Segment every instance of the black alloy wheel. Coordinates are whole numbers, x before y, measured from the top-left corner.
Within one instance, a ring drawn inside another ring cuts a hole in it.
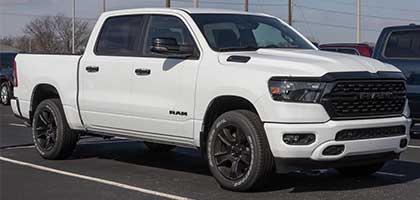
[[[38,119],[36,120],[35,127],[34,136],[37,141],[38,146],[40,147],[42,151],[48,151],[52,150],[57,140],[57,124],[52,110],[48,107],[43,107],[40,111],[39,115],[37,117]]]
[[[213,149],[212,156],[214,157],[217,168],[222,175],[227,178],[231,180],[237,180],[241,178],[248,172],[252,158],[252,154],[250,145],[246,137],[241,128],[236,126],[232,124],[228,124],[217,132],[217,138],[214,144]]]

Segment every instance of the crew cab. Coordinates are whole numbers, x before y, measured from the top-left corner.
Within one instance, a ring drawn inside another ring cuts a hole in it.
[[[407,94],[411,111],[411,117],[413,121],[414,128],[412,129],[414,134],[420,136],[419,132],[420,130],[420,25],[410,24],[411,25],[400,26],[396,26],[384,28],[378,39],[374,53],[373,58],[377,59],[385,63],[392,64],[403,72],[407,78]]]
[[[385,162],[397,158],[407,147],[410,124],[404,75],[396,68],[373,59],[357,56],[320,51],[296,30],[277,18],[270,15],[214,9],[171,9],[151,8],[114,11],[102,14],[93,30],[83,55],[43,55],[19,54],[16,59],[15,94],[12,104],[13,112],[31,125],[36,149],[45,159],[62,159],[70,156],[81,135],[86,134],[113,136],[141,139],[151,151],[168,151],[177,146],[197,148],[207,157],[210,171],[223,188],[238,191],[252,190],[261,186],[274,169],[282,173],[303,168],[335,168],[343,174],[352,176],[372,174],[381,168]]]

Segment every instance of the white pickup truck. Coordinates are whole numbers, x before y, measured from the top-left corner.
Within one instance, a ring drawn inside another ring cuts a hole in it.
[[[200,149],[207,158],[210,170],[218,182],[225,188],[237,191],[250,190],[262,185],[272,171],[285,172],[297,169],[334,168],[344,175],[356,176],[372,174],[381,168],[386,161],[396,159],[407,147],[411,122],[407,105],[405,79],[401,72],[394,67],[369,58],[320,51],[294,29],[273,16],[233,11],[206,9],[156,9],[123,10],[104,13],[99,19],[82,56],[19,54],[16,59],[14,88],[13,111],[19,117],[25,119],[32,128],[35,145],[40,154],[47,159],[63,159],[70,155],[82,134],[118,136],[143,140],[151,151],[168,151],[177,146],[185,146]]]

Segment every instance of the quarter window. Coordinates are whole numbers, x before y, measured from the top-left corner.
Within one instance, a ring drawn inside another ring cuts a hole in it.
[[[99,37],[97,44],[95,53],[98,55],[123,56],[134,56],[139,55],[140,39],[142,29],[143,21],[143,16],[134,15],[132,16],[125,16],[109,18],[104,24]]]

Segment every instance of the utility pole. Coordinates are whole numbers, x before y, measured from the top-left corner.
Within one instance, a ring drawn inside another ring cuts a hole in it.
[[[193,0],[194,2],[194,7],[197,8],[199,7],[199,0]]]
[[[106,0],[103,0],[102,3],[102,12],[106,12]]]
[[[293,18],[293,0],[289,0],[288,3],[288,23],[291,27],[292,26]]]
[[[357,28],[356,32],[357,30],[356,37],[356,42],[359,43],[361,42],[361,0],[357,0]]]
[[[171,1],[170,0],[166,0],[165,6],[166,8],[170,8],[171,6]]]
[[[73,9],[72,24],[72,54],[75,54],[75,22],[76,10],[75,6],[76,8],[76,0],[73,0]]]
[[[249,0],[245,0],[245,7],[244,9],[247,13],[249,10]]]

